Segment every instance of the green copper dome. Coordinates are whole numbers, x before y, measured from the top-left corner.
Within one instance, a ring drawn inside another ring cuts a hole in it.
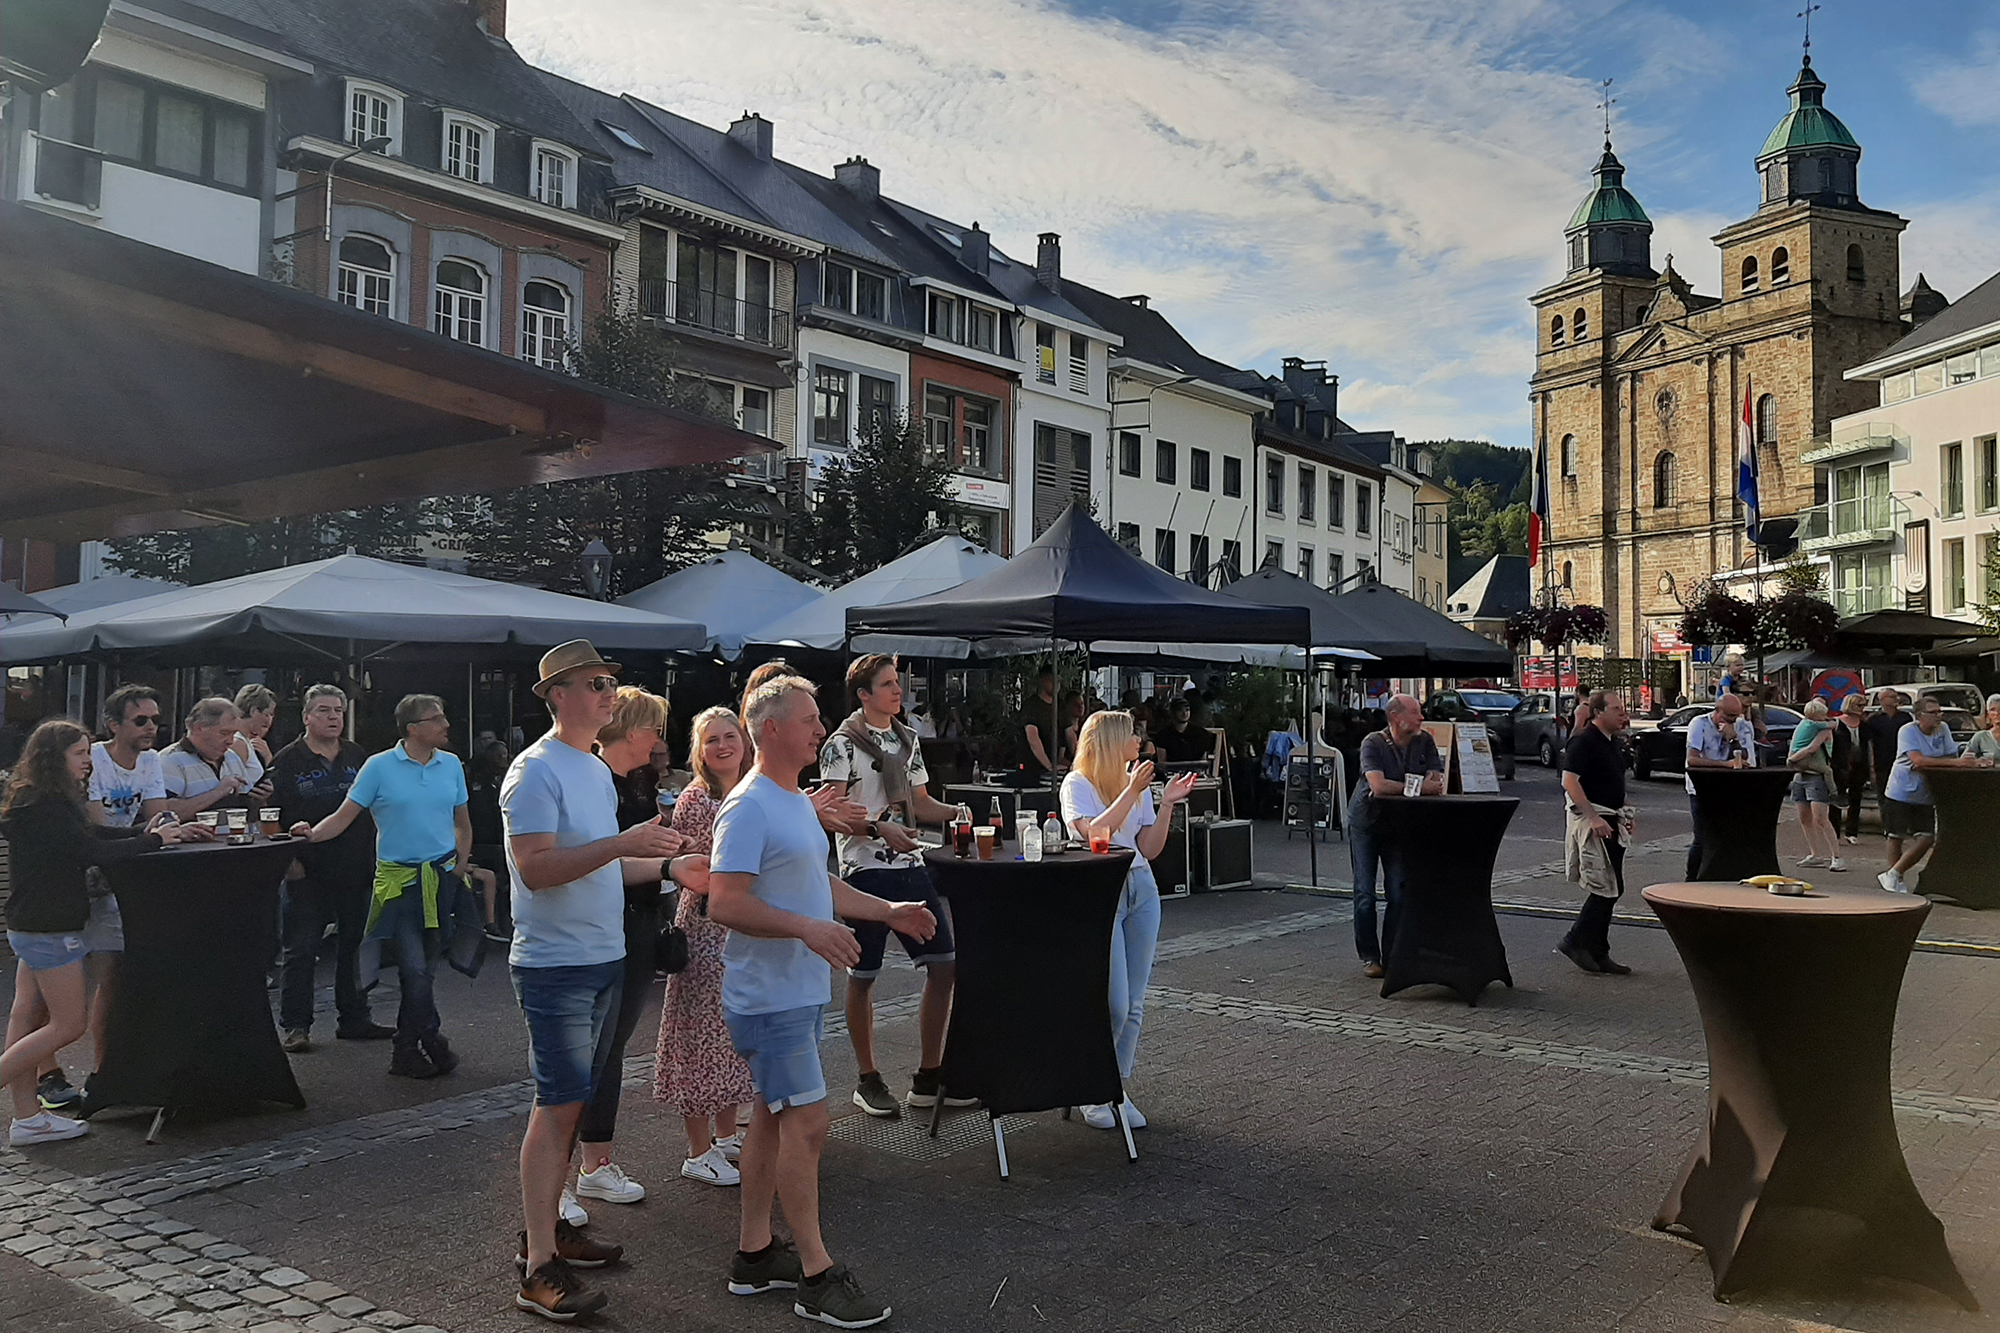
[[[1823,106],[1822,99],[1826,84],[1814,73],[1808,58],[1803,65],[1800,74],[1788,91],[1792,101],[1792,108],[1771,132],[1758,155],[1758,161],[1784,152],[1819,147],[1837,147],[1860,151],[1860,146],[1838,117]]]
[[[1593,189],[1580,203],[1565,228],[1566,232],[1596,224],[1617,223],[1650,224],[1650,220],[1635,196],[1623,186],[1624,167],[1614,155],[1607,139],[1603,155],[1593,172],[1597,183]]]

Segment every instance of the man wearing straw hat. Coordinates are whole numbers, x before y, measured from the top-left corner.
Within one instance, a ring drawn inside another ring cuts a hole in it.
[[[580,639],[557,646],[542,657],[534,691],[549,707],[554,725],[513,760],[500,789],[515,928],[509,957],[513,983],[530,1034],[529,1059],[537,1095],[519,1156],[525,1229],[520,1237],[518,1307],[563,1322],[602,1308],[608,1298],[585,1288],[572,1268],[605,1266],[622,1258],[622,1246],[595,1242],[560,1217],[559,1208],[582,1112],[598,1079],[619,1076],[619,1053],[611,1048],[624,971],[624,885],[664,879],[682,837],[653,820],[620,831],[611,771],[594,751],[595,739],[616,708],[619,664],[604,660],[591,643]],[[674,872],[705,888],[705,861],[686,857]]]

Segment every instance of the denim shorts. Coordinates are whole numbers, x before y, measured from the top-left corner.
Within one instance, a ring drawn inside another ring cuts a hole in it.
[[[608,1077],[619,1077],[609,1049],[614,1039],[614,1017],[622,988],[624,965],[623,958],[601,964],[549,967],[511,967],[512,984],[529,1030],[529,1066],[536,1085],[535,1104],[541,1108],[586,1103],[592,1094],[595,1073],[611,1064]]]
[[[1813,804],[1833,805],[1834,801],[1829,782],[1824,775],[1811,772],[1799,772],[1794,775],[1790,790],[1790,800],[1796,804]]]
[[[734,1049],[748,1062],[757,1095],[773,1113],[826,1100],[827,1090],[819,1055],[823,1009],[817,1005],[759,1014],[724,1013]]]
[[[947,911],[926,870],[922,865],[912,867],[861,869],[846,878],[849,885],[859,891],[890,902],[919,901],[927,905],[938,923],[935,933],[929,941],[920,941],[896,931],[896,936],[907,956],[918,966],[955,961],[955,945]],[[856,966],[849,969],[850,978],[871,979],[880,974],[891,929],[885,922],[855,921],[845,923],[854,931],[862,955]]]
[[[8,945],[16,957],[30,972],[52,971],[71,964],[81,962],[88,952],[82,932],[34,933],[8,930],[7,935]]]
[[[1935,807],[1926,803],[1907,802],[1884,796],[1881,800],[1881,813],[1885,831],[1888,836],[1900,838],[1929,837],[1934,833]]]
[[[123,952],[125,947],[122,916],[115,896],[105,895],[90,899],[90,914],[82,934],[86,951],[92,954]]]

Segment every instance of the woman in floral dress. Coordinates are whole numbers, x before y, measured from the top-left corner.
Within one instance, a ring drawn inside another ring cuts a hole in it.
[[[720,1186],[740,1184],[737,1158],[743,1137],[737,1127],[738,1107],[751,1101],[755,1091],[747,1064],[734,1050],[722,1013],[723,951],[728,931],[707,918],[705,897],[683,892],[675,923],[687,934],[689,953],[688,967],[668,981],[656,1056],[655,1098],[683,1114],[689,1152],[681,1171],[684,1177]],[[676,802],[672,826],[685,836],[684,853],[707,856],[711,850],[713,825],[722,801],[750,760],[738,717],[727,708],[715,706],[693,720],[689,763],[695,777]]]

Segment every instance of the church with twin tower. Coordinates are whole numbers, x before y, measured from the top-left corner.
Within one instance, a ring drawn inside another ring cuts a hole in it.
[[[1611,624],[1606,656],[1642,657],[1650,634],[1678,626],[1682,597],[1704,576],[1754,563],[1735,489],[1738,424],[1750,395],[1765,518],[1799,513],[1825,500],[1804,457],[1836,417],[1874,405],[1877,385],[1845,381],[1843,372],[1876,356],[1944,302],[1920,282],[1907,299],[1900,295],[1899,238],[1907,220],[1862,203],[1857,183],[1861,146],[1822,100],[1826,89],[1808,55],[1788,91],[1791,105],[1754,157],[1760,197],[1755,212],[1712,237],[1720,255],[1720,296],[1698,294],[1668,256],[1656,270],[1651,253],[1652,226],[1607,138],[1591,189],[1566,226],[1567,274],[1531,298],[1537,321],[1537,363],[1530,385],[1533,437],[1546,459],[1550,524],[1534,586],[1566,588],[1576,602],[1602,605]]]

